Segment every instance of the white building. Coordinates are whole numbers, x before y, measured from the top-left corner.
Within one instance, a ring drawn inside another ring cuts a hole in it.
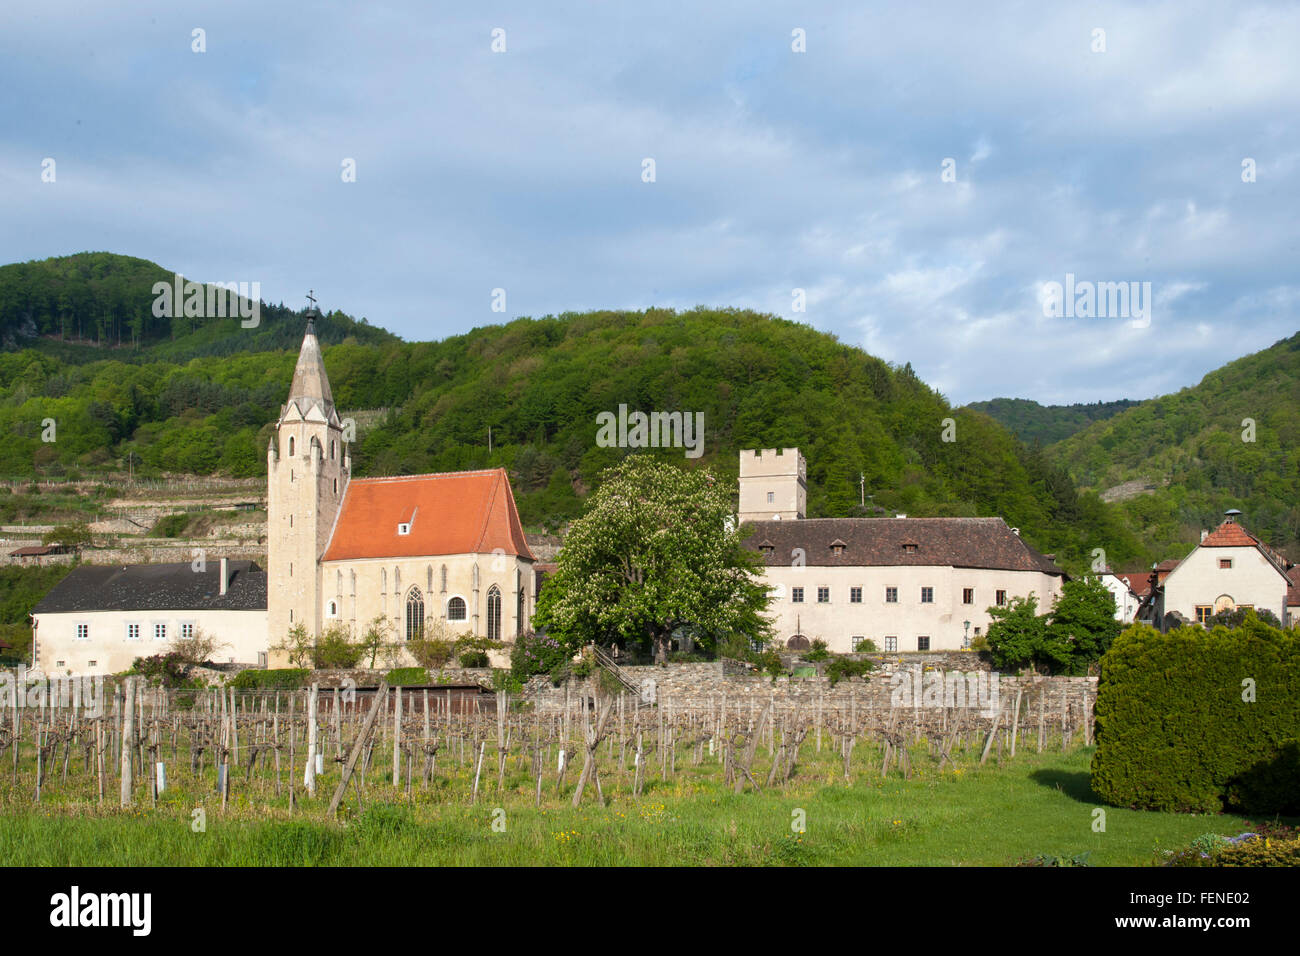
[[[1108,570],[1100,576],[1100,580],[1112,594],[1115,600],[1115,619],[1124,624],[1133,623],[1142,600],[1133,589],[1130,576],[1116,573]]]
[[[780,646],[798,650],[819,637],[835,652],[850,652],[868,638],[882,651],[958,650],[988,631],[990,606],[1005,606],[1012,598],[1035,596],[1041,612],[1050,608],[1059,595],[1065,575],[1049,558],[1037,552],[1000,518],[881,518],[805,519],[804,514],[806,467],[796,448],[740,452],[740,520],[751,529],[744,546],[761,554],[773,599],[768,609]]]
[[[222,559],[196,568],[189,563],[118,566],[83,565],[73,569],[33,609],[33,670],[51,677],[108,675],[129,669],[135,659],[167,653],[174,639],[194,637],[196,630],[216,641],[212,661],[266,666],[267,656],[267,576],[254,562]]]
[[[1154,620],[1164,631],[1183,621],[1205,623],[1216,613],[1242,608],[1271,611],[1281,623],[1286,621],[1288,589],[1292,587],[1285,560],[1238,523],[1239,511],[1226,512],[1226,520],[1213,532],[1205,534],[1198,546],[1163,578],[1154,597]]]

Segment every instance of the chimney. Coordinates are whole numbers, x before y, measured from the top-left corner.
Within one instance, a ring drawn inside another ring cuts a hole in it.
[[[1200,541],[1203,543],[1206,538],[1207,538],[1209,533],[1207,529],[1202,529],[1200,533]]]
[[[219,594],[224,597],[227,592],[228,570],[228,560],[225,556],[220,559],[220,579]]]

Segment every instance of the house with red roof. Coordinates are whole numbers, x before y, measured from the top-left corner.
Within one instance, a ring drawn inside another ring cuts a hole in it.
[[[1288,592],[1293,586],[1285,559],[1239,523],[1240,512],[1234,509],[1225,513],[1225,520],[1212,532],[1203,533],[1202,540],[1191,553],[1168,569],[1162,563],[1153,572],[1152,622],[1163,630],[1188,622],[1206,623],[1215,613],[1242,608],[1270,611],[1281,623],[1287,620]]]
[[[419,639],[435,629],[453,635],[468,634],[506,642],[528,627],[534,605],[531,590],[533,557],[527,544],[505,469],[421,475],[352,479],[347,427],[336,411],[317,337],[309,320],[289,393],[268,448],[268,636],[273,666],[284,664],[287,655],[276,649],[300,623],[312,637],[337,626],[357,637],[377,622],[394,644]]]

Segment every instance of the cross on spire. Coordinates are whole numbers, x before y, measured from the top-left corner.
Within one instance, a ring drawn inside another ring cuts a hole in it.
[[[314,312],[318,311],[316,307],[317,301],[314,295],[314,290],[309,289],[309,291],[306,297],[312,303],[308,311]]]

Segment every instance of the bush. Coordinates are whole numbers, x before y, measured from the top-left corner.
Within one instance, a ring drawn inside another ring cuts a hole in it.
[[[128,674],[143,676],[150,685],[168,688],[188,687],[195,686],[197,682],[191,680],[189,676],[190,664],[180,655],[174,652],[135,659]]]
[[[521,681],[538,674],[548,674],[571,658],[570,652],[555,638],[549,635],[526,632],[516,639],[511,654],[511,673]]]
[[[190,515],[183,513],[175,513],[160,518],[153,527],[152,534],[157,537],[174,538],[181,536],[190,521]]]
[[[875,669],[874,663],[868,660],[855,660],[847,657],[837,656],[826,666],[825,674],[831,686],[837,684],[840,680],[852,677],[866,677]]]
[[[428,671],[422,667],[407,667],[405,668],[397,668],[389,671],[385,679],[390,686],[415,686],[429,684]]]
[[[430,670],[443,667],[452,659],[455,651],[455,642],[449,639],[434,637],[422,637],[407,642],[407,648],[420,666]]]
[[[489,658],[486,652],[480,651],[468,651],[461,654],[459,658],[460,665],[465,668],[481,668],[489,666]]]
[[[347,669],[355,668],[366,654],[367,649],[366,645],[353,643],[345,629],[339,627],[330,627],[318,639],[315,647],[314,658],[315,666],[322,668]]]
[[[831,655],[828,649],[828,645],[826,641],[820,638],[812,639],[810,650],[801,655],[804,660],[812,662],[819,662],[829,659]]]
[[[755,664],[764,672],[774,677],[781,676],[786,673],[783,661],[779,653],[771,648],[756,655]]]
[[[1230,806],[1249,812],[1287,812],[1296,808],[1300,792],[1300,764],[1292,738],[1300,724],[1300,638],[1250,617],[1237,629],[1184,626],[1163,635],[1145,624],[1127,627],[1102,659],[1095,712],[1097,749],[1091,764],[1093,791],[1112,805],[1158,810],[1218,812]]]
[[[239,672],[228,686],[243,690],[270,689],[296,689],[304,687],[310,670],[302,668],[264,669],[247,669]]]

